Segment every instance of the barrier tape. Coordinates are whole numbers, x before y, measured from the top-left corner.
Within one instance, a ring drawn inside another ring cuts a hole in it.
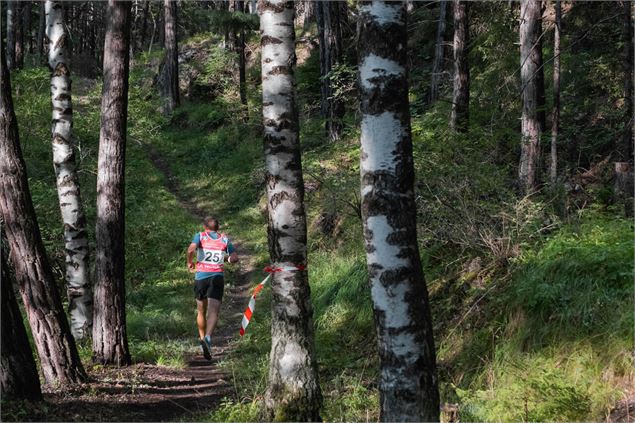
[[[255,309],[255,301],[257,295],[274,273],[286,271],[305,270],[307,266],[301,265],[296,266],[270,267],[265,267],[263,270],[269,274],[263,281],[256,286],[248,304],[248,306],[245,310],[243,314],[240,331],[240,336],[243,336],[253,314]]]

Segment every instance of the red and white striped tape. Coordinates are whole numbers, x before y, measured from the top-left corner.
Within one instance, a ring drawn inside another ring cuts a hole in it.
[[[270,274],[260,283],[256,287],[250,299],[248,306],[244,312],[241,324],[240,332],[240,336],[243,336],[252,316],[255,309],[255,300],[257,295],[271,277],[273,273],[285,271],[304,270],[306,269],[306,266],[302,265],[296,266],[268,267],[264,268],[264,271]]]

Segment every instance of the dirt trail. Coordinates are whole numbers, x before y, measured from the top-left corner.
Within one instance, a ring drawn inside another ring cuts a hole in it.
[[[211,362],[204,359],[194,335],[190,341],[192,347],[186,357],[187,365],[183,370],[142,363],[123,368],[106,368],[99,366],[89,369],[91,381],[70,391],[47,390],[45,394],[46,404],[36,405],[26,413],[16,410],[7,415],[3,409],[3,416],[7,420],[78,421],[173,421],[192,420],[215,409],[222,398],[232,394],[231,376],[224,373],[217,365],[227,354],[231,347],[230,342],[238,333],[241,315],[248,300],[249,292],[248,288],[254,268],[250,255],[241,249],[241,242],[236,242],[237,253],[243,258],[233,286],[226,286],[219,326],[213,337],[213,356]],[[176,197],[182,207],[198,220],[205,214],[182,193],[166,161],[150,146],[144,145],[144,150],[157,169],[165,176],[167,189]]]

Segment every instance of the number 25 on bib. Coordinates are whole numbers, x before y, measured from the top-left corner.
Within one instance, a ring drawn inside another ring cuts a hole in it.
[[[203,249],[203,258],[202,262],[210,264],[214,264],[218,265],[223,263],[225,253],[221,250],[213,250]]]

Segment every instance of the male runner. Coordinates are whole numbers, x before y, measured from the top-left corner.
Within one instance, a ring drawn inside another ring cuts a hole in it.
[[[239,260],[232,244],[224,234],[218,233],[219,223],[217,219],[210,217],[206,217],[203,222],[205,231],[195,234],[187,251],[187,265],[191,272],[196,271],[194,289],[197,306],[197,322],[202,350],[205,358],[211,361],[211,337],[216,326],[224,289],[223,269],[225,260],[229,263],[235,263]],[[192,260],[195,251],[197,251],[197,261],[195,266]]]

